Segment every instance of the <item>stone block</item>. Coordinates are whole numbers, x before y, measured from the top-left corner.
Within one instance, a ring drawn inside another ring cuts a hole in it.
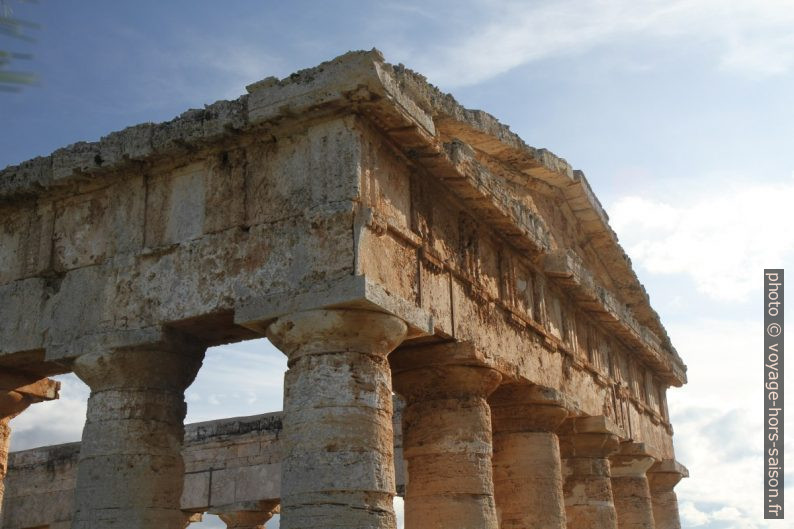
[[[190,511],[197,510],[205,510],[209,508],[210,504],[210,496],[211,470],[205,470],[207,471],[186,473],[181,500],[182,509]]]
[[[248,151],[245,197],[246,224],[253,225],[275,222],[299,215],[312,208],[332,206],[339,202],[350,202],[358,197],[360,186],[361,135],[353,117],[317,123],[300,132],[279,138],[277,142],[253,145]]]
[[[146,226],[145,243],[147,247],[157,247],[182,242],[200,237],[203,232],[205,213],[205,180],[207,172],[206,161],[194,163],[171,172],[154,176],[149,179],[146,202]]]
[[[359,240],[357,251],[359,272],[370,278],[392,295],[415,304],[419,294],[418,275],[418,268],[419,264],[416,249],[408,245],[390,233],[380,234],[368,228],[364,228]]]
[[[118,182],[111,187],[66,198],[56,203],[53,240],[54,266],[57,270],[66,270],[101,263],[117,254],[137,251],[142,247],[143,213],[145,190],[143,177],[134,177]]]
[[[47,329],[47,345],[64,345],[111,328],[113,324],[112,308],[116,301],[114,294],[115,271],[111,262],[106,264],[83,267],[73,270],[63,276],[45,282],[45,289],[46,294],[40,320],[42,329]],[[55,354],[54,350],[47,353],[54,359],[50,353]]]
[[[5,206],[0,206],[0,218],[4,219],[0,227],[0,284],[7,283],[21,276],[25,261],[25,243],[29,230],[31,213],[29,208]]]
[[[0,318],[3,322],[0,326],[0,354],[43,348],[44,338],[44,302],[46,294],[50,288],[47,280],[39,278],[31,278],[0,285]]]

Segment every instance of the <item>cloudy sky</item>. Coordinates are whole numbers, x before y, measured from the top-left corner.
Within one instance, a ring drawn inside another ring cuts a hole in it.
[[[507,123],[531,145],[549,148],[585,171],[681,355],[689,365],[689,386],[669,392],[677,456],[693,474],[678,487],[684,526],[708,529],[777,528],[785,524],[762,521],[762,269],[791,265],[794,250],[794,0],[635,0],[324,2],[283,1],[40,2],[16,7],[18,15],[41,23],[34,44],[5,40],[0,45],[35,54],[34,59],[16,66],[39,74],[39,84],[16,93],[0,93],[0,166],[15,163],[79,140],[95,140],[106,133],[138,122],[167,120],[188,108],[243,94],[245,84],[271,75],[284,76],[352,49],[380,48],[389,61],[414,68],[469,107],[485,109]],[[280,409],[284,357],[263,340],[214,349],[187,395],[189,422]],[[57,402],[34,406],[15,421],[14,449],[79,440],[87,388],[72,377],[63,377],[63,397]],[[215,519],[194,527],[219,527]]]

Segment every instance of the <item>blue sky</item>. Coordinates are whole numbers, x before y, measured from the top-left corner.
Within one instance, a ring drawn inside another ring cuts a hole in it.
[[[243,94],[245,85],[270,75],[283,76],[353,49],[379,48],[390,62],[407,64],[469,107],[485,109],[507,123],[531,145],[548,148],[585,171],[682,357],[690,366],[690,385],[669,393],[678,457],[693,474],[678,487],[685,526],[709,529],[783,527],[761,520],[761,269],[787,266],[794,256],[794,50],[794,1],[636,0],[329,2],[210,1],[64,2],[41,0],[28,6],[9,2],[19,16],[41,23],[34,44],[5,40],[0,45],[36,55],[18,67],[37,72],[40,84],[12,94],[0,92],[0,166],[16,163],[79,140],[94,140],[111,131],[140,122],[167,120],[190,108]],[[189,421],[279,410],[284,358],[265,342],[249,342],[210,351],[198,379],[188,391]],[[82,384],[66,376],[62,400],[33,407],[15,421],[15,449],[78,439],[86,395]]]

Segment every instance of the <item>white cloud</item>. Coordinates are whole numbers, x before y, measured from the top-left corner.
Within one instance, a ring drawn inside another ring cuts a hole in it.
[[[708,48],[715,50],[717,64],[720,68],[752,75],[770,75],[786,73],[794,66],[794,37],[790,31],[794,21],[794,3],[784,0],[740,0],[729,2],[717,0],[574,0],[533,2],[491,0],[470,3],[482,19],[465,31],[457,31],[438,44],[428,46],[424,41],[422,53],[413,53],[417,68],[432,75],[432,81],[448,87],[474,84],[517,67],[537,60],[582,52],[629,37],[633,45],[654,40],[687,41],[693,50]]]
[[[287,358],[265,339],[260,339],[212,348],[207,351],[203,364],[194,382],[186,391],[186,399],[188,403],[187,422],[197,422],[235,416],[251,415],[281,410],[283,406],[283,379],[287,366]]]
[[[38,403],[33,405],[11,421],[10,425],[12,429],[11,444],[11,450],[16,451],[36,447],[71,442],[80,440],[86,415],[86,405],[89,393],[89,388],[73,374],[52,377],[62,382],[59,400]]]
[[[754,320],[718,320],[704,318],[675,324],[669,326],[670,336],[688,365],[689,384],[680,389],[671,389],[668,393],[669,406],[675,431],[674,439],[676,458],[689,468],[691,476],[676,487],[684,527],[700,527],[704,529],[773,529],[776,524],[764,522],[761,509],[763,493],[762,384],[763,366],[758,352],[763,349],[761,323]],[[789,438],[785,449],[787,453],[794,453],[794,442]],[[786,472],[787,483],[794,480],[793,472]],[[791,421],[794,414],[789,411],[785,420]],[[794,383],[791,372],[786,382]]]
[[[682,523],[687,527],[698,527],[706,524],[709,520],[708,514],[699,510],[692,502],[689,501],[683,502],[679,505],[679,510]]]
[[[282,409],[283,377],[286,370],[286,357],[272,346],[267,340],[263,339],[226,346],[212,348],[207,351],[202,367],[195,381],[186,392],[188,411],[186,422],[197,422],[235,416],[253,415]],[[59,400],[37,403],[12,420],[12,450],[22,450],[39,446],[71,442],[80,440],[85,419],[89,388],[72,373],[55,377],[62,385]]]
[[[783,183],[739,182],[732,184],[718,182],[705,189],[684,186],[677,195],[664,200],[633,196],[622,198],[609,208],[611,224],[634,262],[652,274],[680,274],[692,278],[700,292],[716,300],[744,301],[759,288],[762,268],[782,267],[794,251],[794,211],[790,206],[794,201],[794,179]]]
[[[712,515],[715,520],[727,520],[729,521],[738,519],[742,516],[741,512],[737,509],[733,507],[724,507],[716,511]]]

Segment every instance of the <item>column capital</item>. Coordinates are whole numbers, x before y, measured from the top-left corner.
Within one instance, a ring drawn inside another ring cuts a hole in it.
[[[614,478],[629,477],[646,477],[646,473],[658,460],[650,454],[645,443],[640,443],[627,441],[621,443],[618,452],[610,456],[610,463],[611,475]]]
[[[494,433],[523,432],[556,432],[568,416],[568,410],[569,404],[561,393],[553,389],[537,385],[519,384],[502,384],[489,398],[489,403],[491,407]]]
[[[51,379],[38,377],[27,373],[4,368],[2,373],[0,373],[0,391],[7,390],[12,390],[30,397],[36,402],[57,399],[60,387],[60,382]]]
[[[7,470],[7,463],[11,432],[10,421],[32,404],[38,402],[57,399],[60,386],[59,382],[48,379],[38,379],[34,376],[4,368],[0,375],[0,509],[2,509],[4,490],[4,480]]]
[[[266,334],[273,344],[287,355],[289,369],[285,375],[282,444],[285,454],[281,464],[281,506],[283,511],[280,523],[283,529],[308,529],[335,526],[393,529],[395,522],[393,510],[394,479],[392,414],[392,382],[387,356],[407,335],[407,325],[403,320],[387,313],[360,309],[322,309],[297,312],[281,316],[267,327]]]
[[[664,459],[655,463],[648,471],[647,475],[651,491],[672,491],[675,486],[684,478],[689,477],[689,472],[686,467],[674,459]]]
[[[180,500],[184,479],[184,465],[181,452],[184,435],[183,423],[186,412],[184,390],[194,379],[202,363],[204,346],[180,333],[167,330],[150,340],[144,340],[121,347],[93,348],[74,359],[73,372],[91,388],[83,431],[74,496],[73,529],[88,529],[96,526],[101,519],[101,526],[182,528],[190,515],[181,510]]]
[[[0,419],[13,417],[25,410],[30,405],[37,402],[57,399],[59,395],[60,382],[45,378],[38,379],[28,374],[11,370],[4,370],[0,375]]]
[[[410,347],[397,350],[389,358],[393,376],[395,391],[406,399],[408,403],[430,399],[459,398],[477,397],[485,399],[497,388],[501,380],[501,374],[495,369],[478,361],[471,353],[471,345],[467,343],[462,344],[453,343]]]
[[[406,347],[396,350],[389,358],[392,371],[397,373],[425,366],[439,366],[450,365],[484,367],[493,368],[493,360],[471,342],[464,341],[462,342],[452,342],[436,343]]]
[[[255,509],[234,511],[218,512],[217,515],[226,525],[228,529],[255,529],[263,527],[275,514],[279,512],[279,503],[275,501],[273,502],[263,502]]]
[[[72,366],[73,372],[94,391],[123,388],[128,389],[173,389],[184,390],[192,383],[202,363],[205,346],[180,336],[156,343],[133,347],[91,351],[76,358]]]
[[[581,433],[598,433],[611,434],[619,437],[623,435],[623,430],[609,418],[603,415],[589,416],[569,417],[561,427],[559,433],[567,435]]]
[[[607,458],[618,451],[620,443],[620,437],[622,430],[610,420],[604,416],[590,416],[588,417],[575,417],[566,419],[559,430],[561,454],[563,458],[583,457],[588,458]]]
[[[405,505],[407,527],[457,527],[461,529],[497,529],[498,521],[495,507],[492,468],[492,424],[487,398],[499,385],[502,374],[472,357],[470,344],[448,344],[406,347],[396,351],[389,357],[396,392],[406,399],[406,407],[403,416],[403,452],[407,465],[408,482],[406,486]]]
[[[9,419],[14,417],[23,411],[34,402],[32,399],[16,391],[10,390],[0,390],[0,420]]]
[[[290,363],[305,355],[351,352],[385,357],[404,340],[408,330],[405,321],[390,314],[368,310],[354,309],[320,309],[292,313],[280,317],[267,327],[266,334],[272,343],[288,357]]]

